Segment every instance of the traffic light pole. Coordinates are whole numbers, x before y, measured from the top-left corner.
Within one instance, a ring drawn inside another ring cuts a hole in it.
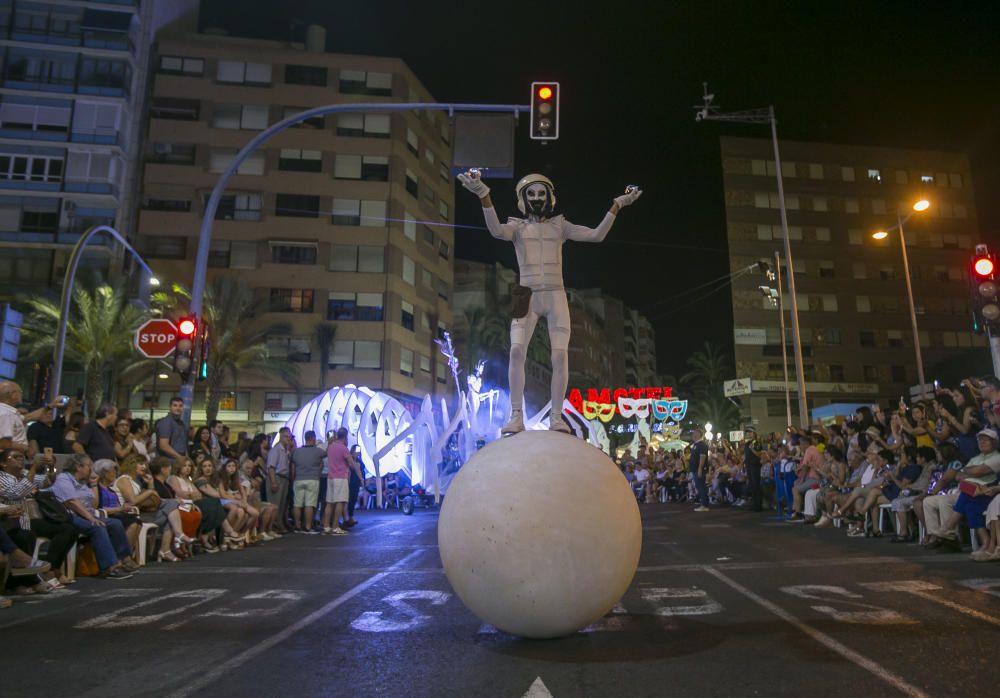
[[[277,134],[303,121],[329,114],[422,111],[447,111],[450,117],[455,111],[484,112],[513,112],[516,116],[522,112],[530,112],[532,105],[498,105],[451,103],[363,103],[359,104],[336,104],[312,108],[286,118],[260,132],[237,153],[220,177],[207,201],[201,227],[191,291],[190,314],[196,318],[198,326],[202,327],[202,303],[205,288],[213,222],[224,191],[239,167],[254,151]],[[183,421],[189,427],[196,375],[192,370],[180,387],[180,395],[184,403]]]
[[[103,232],[108,233],[120,243],[151,276],[153,272],[145,261],[117,230],[107,225],[99,225],[90,228],[82,235],[74,247],[68,263],[62,289],[60,311],[53,356],[53,371],[47,396],[50,401],[60,394],[61,379],[65,353],[65,341],[76,272],[85,247],[94,235]],[[97,409],[98,405],[88,405],[91,410]]]

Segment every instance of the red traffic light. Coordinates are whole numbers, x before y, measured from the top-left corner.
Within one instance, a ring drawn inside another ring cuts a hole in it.
[[[177,324],[179,334],[183,337],[192,337],[197,331],[197,324],[195,318],[182,318]]]
[[[553,91],[551,87],[547,86],[543,86],[538,89],[538,97],[543,100],[547,100],[551,99],[553,95]]]
[[[972,265],[976,274],[982,277],[988,277],[994,273],[995,266],[993,260],[989,257],[977,257]]]

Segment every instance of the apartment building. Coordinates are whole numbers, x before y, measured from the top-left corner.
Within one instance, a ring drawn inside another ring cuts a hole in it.
[[[810,409],[831,403],[894,403],[918,381],[900,241],[896,230],[897,212],[905,219],[905,234],[926,380],[934,380],[933,366],[985,342],[971,332],[967,271],[969,257],[979,241],[968,158],[962,153],[783,141],[780,148],[802,340],[806,388]],[[762,259],[773,261],[775,250],[784,254],[771,140],[726,137],[721,140],[730,264],[733,273]],[[748,414],[766,430],[782,429],[786,420],[780,329],[777,309],[757,288],[773,284],[757,273],[734,279],[732,290],[737,377],[753,379]],[[786,332],[793,405],[795,384],[790,328]],[[923,197],[932,204],[925,213],[912,213],[912,204]],[[879,229],[890,233],[878,241],[871,235]]]
[[[222,420],[274,426],[322,389],[352,383],[388,392],[415,408],[425,395],[450,393],[450,374],[434,342],[452,323],[454,187],[451,172],[451,128],[445,112],[349,113],[314,118],[274,136],[239,167],[214,219],[208,280],[226,275],[253,287],[263,309],[254,322],[290,324],[291,334],[269,338],[270,352],[300,366],[300,392],[274,378],[247,373],[223,402]],[[205,199],[234,156],[255,134],[287,116],[319,105],[434,101],[420,81],[400,59],[325,53],[323,30],[310,27],[308,45],[179,31],[158,37],[146,143],[137,246],[163,279],[190,285]],[[326,383],[321,385],[315,327],[325,321],[337,325]],[[165,409],[170,389],[155,396],[146,385],[133,400],[137,408]],[[194,416],[198,420],[201,395],[196,396]]]

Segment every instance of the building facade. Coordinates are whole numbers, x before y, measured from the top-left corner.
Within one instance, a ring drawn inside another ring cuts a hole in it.
[[[443,112],[349,113],[311,119],[272,138],[242,164],[223,198],[213,225],[209,278],[230,277],[252,286],[262,310],[253,322],[290,324],[290,335],[269,337],[271,355],[299,364],[301,391],[268,376],[247,373],[223,402],[222,420],[272,427],[324,388],[351,383],[385,391],[414,406],[426,395],[451,392],[449,372],[434,342],[452,323],[454,187],[450,170],[452,152],[450,123]],[[310,27],[308,46],[177,30],[159,36],[155,59],[136,246],[162,279],[190,285],[205,199],[233,157],[256,133],[279,120],[312,107],[334,104],[434,101],[412,71],[399,59],[325,53],[323,30]],[[326,384],[321,385],[316,326],[327,321],[336,325]],[[133,407],[164,409],[172,388],[154,393],[146,386],[133,397]],[[197,421],[202,397],[197,391],[193,418]]]
[[[967,269],[969,258],[979,240],[968,159],[959,153],[793,142],[781,142],[782,170],[797,295],[807,397],[811,409],[831,403],[895,403],[917,383],[917,371],[900,242],[895,226],[898,212],[906,219],[915,201],[925,197],[932,203],[929,211],[914,214],[904,225],[926,381],[931,381],[934,364],[986,343],[971,332]],[[784,257],[773,152],[770,140],[725,137],[721,139],[730,266],[733,273],[764,259],[773,263],[776,250]],[[775,285],[758,272],[736,277],[732,290],[737,378],[751,378],[753,393],[744,399],[744,412],[767,431],[783,429],[786,421],[781,343],[777,308],[757,287]],[[786,321],[793,419],[797,417],[790,323]],[[872,232],[889,230],[886,239],[873,239]]]
[[[0,295],[9,298],[22,294],[59,289],[71,250],[84,232],[94,225],[105,224],[126,232],[132,229],[142,124],[142,112],[153,25],[153,3],[128,0],[36,2],[0,0],[0,49],[4,58],[0,91]],[[81,264],[106,273],[112,270],[114,248],[106,238],[94,239]]]

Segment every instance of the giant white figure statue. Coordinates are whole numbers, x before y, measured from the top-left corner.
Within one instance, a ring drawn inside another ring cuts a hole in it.
[[[509,218],[507,224],[501,224],[493,206],[489,189],[476,169],[457,175],[463,186],[480,198],[488,230],[496,238],[513,242],[519,266],[519,286],[515,288],[509,366],[511,417],[502,429],[502,434],[514,434],[524,430],[523,405],[526,351],[539,318],[546,317],[550,337],[552,369],[550,430],[570,433],[570,428],[563,418],[561,409],[568,385],[568,348],[571,327],[568,303],[563,283],[562,246],[565,241],[602,242],[607,235],[620,209],[635,202],[643,192],[637,187],[628,187],[623,195],[614,198],[611,208],[596,228],[574,225],[560,215],[552,215],[556,202],[553,182],[541,174],[530,174],[520,180],[515,189],[518,208],[527,218]]]

